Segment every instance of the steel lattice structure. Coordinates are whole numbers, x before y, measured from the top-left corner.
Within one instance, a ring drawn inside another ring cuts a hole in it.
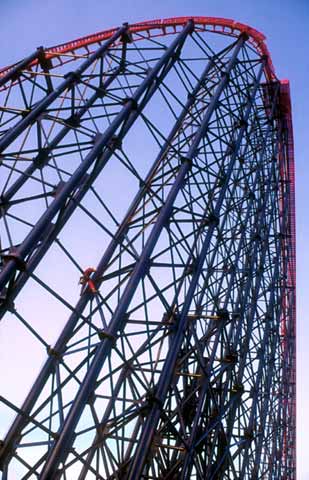
[[[6,335],[1,360],[5,378],[0,397],[4,434],[0,452],[2,479],[231,479],[295,479],[295,248],[293,143],[289,84],[276,78],[263,35],[250,27],[227,19],[197,17],[159,20],[120,27],[48,49],[40,48],[20,63],[0,71],[1,237],[0,305],[1,331]]]

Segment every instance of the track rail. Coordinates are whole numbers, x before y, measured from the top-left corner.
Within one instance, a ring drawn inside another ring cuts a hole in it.
[[[133,35],[145,33],[148,38],[153,38],[163,36],[177,32],[179,28],[184,26],[188,21],[192,19],[195,25],[195,29],[206,31],[237,38],[241,33],[245,33],[249,36],[248,41],[263,57],[264,54],[267,58],[265,69],[269,80],[273,80],[276,78],[275,71],[268,48],[265,41],[266,37],[259,31],[245,24],[230,19],[215,17],[194,16],[192,17],[173,17],[166,19],[157,19],[133,24],[129,25],[129,32]],[[72,41],[46,48],[44,51],[46,59],[52,59],[59,56],[76,50],[82,47],[87,47],[99,42],[105,41],[113,36],[118,28],[113,28],[90,35],[78,38]],[[18,63],[0,69],[0,86],[2,77],[5,77],[13,68],[15,74],[18,69]],[[40,60],[31,56],[29,64],[31,67],[37,65]]]

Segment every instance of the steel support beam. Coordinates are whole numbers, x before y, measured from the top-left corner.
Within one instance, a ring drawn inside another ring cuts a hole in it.
[[[285,265],[281,266],[282,261],[280,249],[278,247],[277,252],[277,261],[275,266],[276,274],[274,274],[275,282],[271,291],[268,311],[266,317],[267,320],[265,328],[265,342],[272,340],[271,356],[274,356],[278,348],[280,339],[280,333],[278,330],[275,335],[270,333],[270,322],[273,316],[273,312],[277,310],[277,315],[272,324],[277,325],[280,321],[282,314],[284,300],[282,296],[279,300],[279,303],[275,304],[278,300],[275,298],[275,294],[278,280],[280,273],[280,266],[285,270]],[[282,215],[280,232],[286,231],[287,228],[288,218],[287,219],[289,209],[284,207],[288,202],[288,190],[285,194],[283,201]],[[265,397],[261,411],[261,430],[264,431],[270,398],[270,393]],[[257,471],[260,463],[263,443],[263,438],[260,434],[256,441],[256,449],[255,466]],[[272,380],[272,376],[275,363],[273,360],[270,365],[267,375],[266,383],[268,392],[270,392]],[[254,422],[254,414],[257,408],[257,403],[256,400],[253,404],[249,422],[250,426],[252,426]],[[263,357],[259,361],[259,369],[257,377],[258,381],[261,382],[261,373],[265,366]],[[244,455],[248,458],[248,447]],[[289,259],[285,259],[286,264]],[[285,293],[281,292],[281,296]],[[244,459],[248,462],[247,458]]]
[[[59,465],[64,459],[73,440],[75,428],[82,412],[93,390],[99,373],[106,358],[113,346],[113,339],[116,339],[125,326],[125,314],[140,280],[145,274],[147,270],[150,256],[157,242],[161,232],[169,217],[177,194],[184,184],[186,176],[190,169],[192,160],[197,152],[198,146],[206,131],[211,117],[223,90],[226,86],[230,72],[237,61],[237,56],[246,39],[245,35],[241,35],[238,41],[226,71],[221,80],[207,110],[201,126],[194,138],[187,157],[183,161],[170,192],[145,245],[143,252],[132,273],[125,290],[113,316],[107,331],[107,336],[98,348],[73,405],[65,421],[59,438],[51,452],[42,472],[41,480],[46,480],[56,473]]]
[[[151,184],[151,181],[155,173],[160,167],[164,158],[168,151],[176,134],[182,126],[184,120],[189,110],[194,104],[196,100],[196,97],[205,81],[213,68],[213,61],[210,60],[197,83],[175,123],[163,146],[161,151],[145,179],[141,188],[132,203],[129,209],[117,231],[109,245],[96,271],[96,283],[100,285],[100,277],[102,273],[106,268],[110,260],[121,240],[125,236],[128,229],[130,217],[132,218],[145,193]],[[102,423],[107,420],[108,416],[106,412],[110,412],[113,403],[110,403],[101,422]],[[79,480],[83,480],[88,472],[86,467],[82,471]],[[94,453],[92,450],[87,457],[87,465],[91,462]],[[120,389],[122,383],[117,383],[117,388]],[[94,441],[96,444],[97,438]]]
[[[257,89],[259,85],[262,73],[263,73],[264,63],[262,62],[260,69],[258,73],[251,97],[251,101],[253,100],[256,94]],[[189,96],[189,101],[192,105],[193,97],[197,95],[199,86],[204,80],[204,78],[209,72],[209,67],[207,66],[197,86],[194,90],[192,95]],[[87,473],[87,466],[85,465],[79,478],[79,480],[83,480]],[[89,452],[86,463],[88,465],[90,464],[94,454],[94,450]],[[249,106],[246,111],[244,120],[247,121],[247,116],[251,110],[249,101]],[[128,218],[133,217],[134,209],[130,210],[128,214]],[[100,423],[102,425],[107,420],[108,416],[104,415],[104,416]],[[113,402],[110,402],[107,408],[107,412],[112,408]],[[227,215],[225,215],[222,223],[221,228],[223,228]],[[97,436],[94,441],[94,445],[98,444],[99,439]],[[190,256],[187,262],[187,267],[192,260]],[[117,382],[118,390],[122,385]],[[188,109],[187,105],[184,110],[184,114]],[[243,136],[244,131],[242,129],[240,136]],[[207,284],[208,275],[205,279],[205,284]],[[178,290],[180,290],[182,283],[181,281]],[[183,121],[183,114],[179,116]],[[243,231],[242,236],[245,237],[245,231]],[[241,243],[238,248],[239,252],[241,248]],[[257,183],[258,177],[256,177],[255,183]],[[249,216],[249,208],[246,215]],[[173,310],[173,304],[169,307]],[[253,199],[251,199],[251,206],[253,203]],[[178,295],[176,291],[175,300]],[[236,186],[234,186],[235,191]],[[213,255],[215,255],[215,251]]]
[[[181,128],[186,115],[195,102],[195,98],[211,71],[214,65],[213,59],[207,65],[186,103],[164,143],[161,151],[143,182],[142,186],[132,202],[120,226],[117,230],[100,264],[96,270],[95,281],[99,285],[101,276],[107,265],[110,258],[126,233],[129,224],[129,220],[146,192],[153,176],[160,166],[175,136]],[[0,309],[0,319],[1,319],[26,282],[29,277],[29,274],[33,272],[54,240],[74,211],[83,197],[100,173],[101,167],[113,153],[111,149],[104,152],[98,161],[98,166],[94,172],[90,175],[86,176],[84,181],[79,188],[78,198],[70,200],[69,205],[69,209],[67,205],[53,229],[53,234],[49,233],[48,238],[43,240],[40,245],[27,263],[27,271],[20,273],[14,285],[14,289],[10,292],[4,305]],[[21,187],[30,175],[34,172],[36,167],[34,162],[16,182],[12,186],[3,197],[3,203],[8,202]],[[70,127],[65,126],[57,135],[51,143],[48,149],[51,151],[67,133]],[[89,100],[86,105],[81,108],[77,114],[80,118],[85,112],[87,107],[93,103],[98,94],[96,92]],[[104,91],[110,84],[115,75],[111,75],[104,85]],[[125,130],[127,132],[128,124]]]
[[[246,112],[245,111],[244,119],[244,123],[245,125],[248,118],[247,118],[251,110],[251,104],[256,94],[257,89],[259,85],[260,80],[263,69],[263,64],[262,64],[253,89],[250,100],[248,102],[249,105]],[[238,143],[242,137],[244,133],[244,127],[240,132],[238,139]],[[87,459],[87,465],[91,461],[91,457],[89,455]],[[188,267],[189,265],[192,260],[193,259],[189,258],[187,264]],[[86,467],[83,470],[85,476],[87,471]],[[112,406],[112,402],[110,402],[109,404],[110,408]],[[173,310],[173,304],[169,307]],[[181,288],[181,281],[180,283],[180,287],[179,285],[178,290]],[[235,151],[237,151],[237,144],[235,147]],[[207,278],[206,276],[205,283],[207,283]],[[176,299],[177,297],[177,292],[175,295]],[[221,225],[221,228],[223,228],[223,225]],[[85,477],[81,476],[81,479]],[[194,250],[194,248],[191,249]],[[104,418],[106,418],[105,415]],[[92,454],[93,456],[93,451]]]
[[[56,88],[44,98],[40,101],[33,108],[24,119],[23,118],[0,139],[0,152],[2,152],[28,127],[58,98],[64,91],[80,81],[81,75],[98,59],[106,54],[108,50],[127,30],[127,25],[124,25],[116,31],[114,35],[103,44],[100,48],[87,58],[81,66],[75,71],[68,74],[66,79]]]
[[[67,124],[60,130],[49,144],[44,150],[44,157],[40,152],[32,162],[25,170],[8,190],[1,196],[1,204],[6,205],[5,213],[9,207],[9,202],[14,196],[24,185],[37,169],[41,169],[49,162],[49,155],[59,144],[71,130],[71,126]],[[95,102],[100,97],[106,95],[106,91],[122,70],[122,66],[119,66],[97,90],[78,110],[74,115],[76,122],[80,121],[82,117]],[[4,214],[0,211],[0,217]]]
[[[146,91],[147,95],[142,102],[143,107],[154,93],[157,75],[163,70],[160,76],[164,77],[172,66],[186,38],[192,31],[193,23],[189,22],[147,76],[134,95],[123,108],[117,117],[80,166],[65,185],[58,196],[43,215],[35,227],[30,233],[16,253],[19,259],[24,258],[33,248],[44,233],[56,213],[69,198],[72,192],[86,180],[85,176],[90,165],[100,154],[104,146],[108,144],[117,129],[123,124],[123,134],[126,133],[137,117],[136,104]],[[26,416],[18,415],[12,425],[6,437],[0,456],[0,465],[4,465],[11,454],[11,450],[22,429],[27,424],[27,417],[34,405],[54,366],[54,357],[49,357],[46,362],[24,403],[22,409]],[[87,290],[79,301],[75,311],[70,318],[55,346],[56,351],[61,352],[87,303],[91,297],[91,293]],[[12,259],[6,266],[0,274],[0,291],[16,271],[16,262]],[[103,167],[112,153],[109,148],[105,154]],[[34,263],[39,262],[39,255]],[[96,269],[100,272],[100,266]]]
[[[238,371],[238,383],[241,383],[241,379],[243,370],[245,366],[246,357],[244,357],[240,364]],[[243,302],[250,295],[250,291],[251,285],[250,281],[247,281],[243,296]],[[275,161],[277,161],[276,155],[278,154],[279,145],[277,144],[275,148],[272,167],[270,176],[275,172]],[[258,244],[256,241],[253,252],[251,255],[251,264],[253,267],[258,250]],[[241,331],[242,325],[239,321],[235,337],[233,348],[235,348],[238,337],[239,338]],[[254,304],[251,309],[250,316],[248,320],[251,327],[255,313],[256,305]],[[259,221],[258,226],[263,219],[264,211],[266,204],[266,200],[265,203],[261,203],[261,210],[259,216]],[[278,90],[277,90],[272,107],[272,114],[271,119],[275,115],[276,109],[276,98],[278,94]],[[262,277],[263,279],[262,270],[257,277],[259,287],[255,286],[256,292],[260,288]],[[266,188],[266,199],[270,195],[272,186],[269,181]],[[265,136],[267,138],[271,131],[272,127],[270,122],[269,122]],[[264,243],[263,255],[265,256],[267,249],[267,242]],[[230,419],[234,418],[235,411],[229,413]],[[232,420],[229,420],[228,423],[233,424]],[[266,142],[263,149],[265,152],[266,146]],[[232,335],[232,327],[229,334]],[[268,229],[271,225],[269,222]],[[261,267],[263,264],[261,261]],[[250,337],[248,334],[248,340]]]
[[[0,292],[4,288],[7,282],[11,279],[19,265],[24,262],[26,256],[32,252],[43,235],[49,224],[64,205],[76,188],[80,186],[88,170],[94,163],[97,158],[101,156],[103,148],[108,148],[107,154],[100,166],[100,170],[104,167],[113,152],[108,147],[109,142],[114,136],[120,127],[122,136],[124,136],[136,119],[139,113],[156,90],[156,79],[162,69],[161,78],[165,76],[172,66],[184,42],[187,35],[192,32],[193,23],[189,21],[187,25],[152,69],[146,78],[138,88],[133,96],[125,105],[112,123],[100,137],[83,161],[64,185],[60,192],[19,247],[14,251],[14,257],[8,261],[0,274]],[[138,109],[138,103],[141,99],[141,104]],[[122,28],[118,33],[122,34]],[[145,94],[145,98],[141,98]]]
[[[7,82],[16,78],[20,75],[22,70],[29,65],[35,60],[44,52],[43,47],[39,47],[38,49],[34,51],[34,52],[11,68],[6,74],[0,77],[0,88],[4,86]]]
[[[177,327],[177,331],[174,336],[155,392],[156,401],[152,407],[144,424],[138,448],[135,453],[134,458],[128,476],[128,480],[132,480],[141,476],[152,441],[153,435],[161,414],[162,407],[173,377],[178,353],[182,343],[184,334],[188,320],[188,314],[189,310],[204,262],[216,224],[214,221],[209,227],[202,247],[200,255],[196,262],[196,268],[191,280]],[[214,212],[214,217],[219,218],[220,211],[234,166],[237,156],[239,147],[244,133],[246,129],[246,123],[249,117],[254,99],[258,88],[262,69],[255,84],[244,115],[244,126],[241,127],[236,141],[234,147],[228,167],[225,173],[225,181],[220,193]]]
[[[199,417],[202,412],[202,408],[208,389],[211,364],[207,372],[209,379],[204,383],[202,392],[200,393],[199,404],[192,429],[192,433],[190,439],[190,450],[185,452],[183,463],[181,478],[184,479],[190,474],[190,470],[193,466],[193,456],[195,453],[195,448],[199,446],[200,440],[196,440],[196,431],[199,421]],[[225,310],[229,301],[236,275],[237,268],[235,268],[231,274],[225,297],[225,302],[221,309]],[[250,275],[246,271],[243,278],[247,277],[245,290],[248,292],[252,284],[255,265],[251,258],[251,262]],[[236,257],[238,260],[244,246],[244,242],[248,233],[243,228],[237,249]],[[246,213],[244,219],[244,224],[247,224],[250,216],[254,207],[254,197],[251,197],[246,208]],[[259,163],[263,163],[266,151],[266,146],[270,131],[269,128],[263,141],[263,147],[260,154]],[[262,211],[268,200],[270,193],[268,189],[260,200],[259,204],[256,209],[258,211]],[[252,187],[252,191],[254,192],[259,183],[261,175],[261,166],[256,175]],[[256,229],[259,231],[262,226],[264,219],[263,213],[258,216]],[[228,386],[229,375],[228,373],[225,382]],[[207,284],[208,276],[205,279],[205,288],[207,288]],[[243,297],[243,302],[247,300],[246,294]],[[241,305],[237,310],[242,311]],[[235,396],[233,400],[237,400],[237,396]],[[218,421],[220,421],[220,415],[218,415]],[[235,328],[234,325],[231,329]]]

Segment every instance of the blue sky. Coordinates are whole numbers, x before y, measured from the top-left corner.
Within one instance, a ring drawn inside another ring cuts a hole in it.
[[[309,394],[309,378],[306,371],[309,360],[308,346],[309,332],[308,318],[309,304],[307,290],[307,273],[309,269],[309,252],[307,246],[309,235],[309,225],[307,193],[309,182],[309,172],[308,159],[309,155],[308,136],[305,120],[309,107],[309,57],[308,53],[309,37],[309,0],[215,0],[157,0],[152,2],[145,0],[114,0],[107,2],[103,0],[1,0],[2,23],[0,31],[1,51],[0,65],[4,66],[14,62],[31,52],[39,45],[47,47],[118,25],[125,21],[134,22],[159,18],[187,15],[200,15],[232,18],[256,28],[265,34],[278,78],[289,78],[291,84],[295,146],[296,169],[297,215],[297,256],[298,332],[298,480],[309,480],[309,459],[306,449],[309,427],[309,415],[307,405]]]

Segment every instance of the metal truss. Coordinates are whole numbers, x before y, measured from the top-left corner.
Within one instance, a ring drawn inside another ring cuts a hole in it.
[[[293,143],[288,84],[277,80],[262,35],[251,28],[228,20],[199,17],[163,20],[121,27],[49,49],[41,47],[22,62],[0,72],[1,265],[0,276],[0,328],[5,336],[2,362],[5,380],[0,399],[3,435],[0,452],[1,480],[136,479],[295,479],[295,248]]]

